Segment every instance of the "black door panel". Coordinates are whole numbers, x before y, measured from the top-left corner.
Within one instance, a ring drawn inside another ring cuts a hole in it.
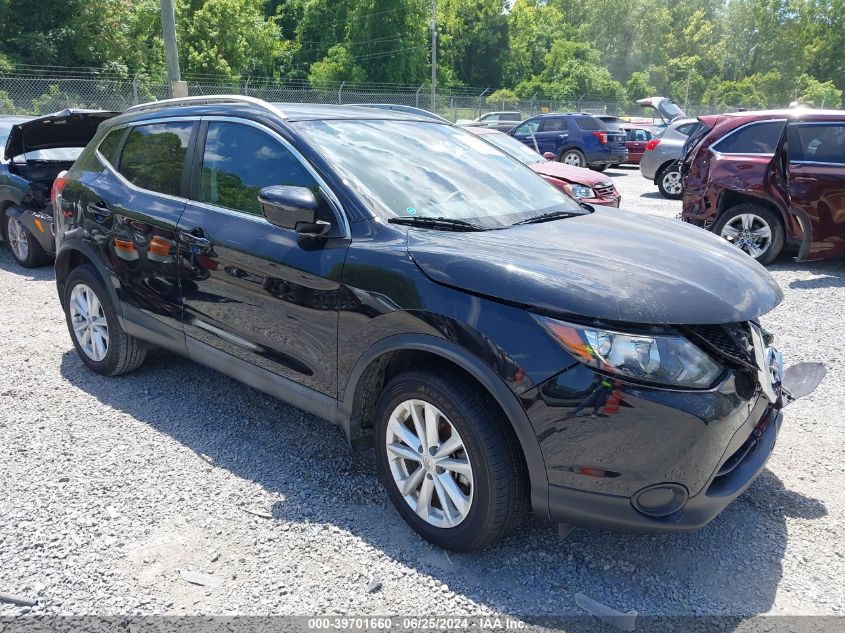
[[[339,281],[348,244],[347,237],[313,238],[272,224],[263,217],[257,199],[260,189],[267,186],[292,185],[311,187],[320,201],[319,217],[333,223],[332,237],[340,234],[340,224],[317,181],[281,140],[262,128],[230,121],[208,120],[199,135],[204,142],[204,151],[198,151],[191,189],[198,202],[189,201],[179,226],[184,268],[183,277],[184,326],[190,351],[193,338],[323,393],[336,397],[337,335],[338,306],[342,289]]]

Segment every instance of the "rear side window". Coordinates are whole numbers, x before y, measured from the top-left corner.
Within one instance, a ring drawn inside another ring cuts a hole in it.
[[[605,129],[600,120],[591,116],[578,116],[573,118],[578,128],[584,131],[597,131]]]
[[[551,119],[546,119],[542,120],[541,128],[540,132],[557,132],[566,130],[567,128],[565,120],[561,118],[555,118]]]
[[[810,162],[840,164],[845,164],[845,123],[809,124],[791,124],[789,131],[789,157],[791,162]]]
[[[193,123],[188,122],[143,125],[133,128],[124,145],[118,171],[131,183],[141,188],[160,193],[177,196],[180,194],[183,171]]]
[[[317,182],[296,157],[281,143],[267,134],[251,126],[225,122],[209,122],[203,156],[200,201],[255,215],[262,215],[258,197],[261,189],[268,186],[281,185],[291,185],[317,188]]]
[[[103,139],[97,148],[101,155],[111,164],[116,167],[117,165],[117,161],[116,152],[121,139],[126,129],[116,129],[108,133]]]
[[[713,145],[713,150],[720,153],[737,154],[773,154],[782,134],[785,125],[785,121],[767,121],[750,124],[731,133]]]

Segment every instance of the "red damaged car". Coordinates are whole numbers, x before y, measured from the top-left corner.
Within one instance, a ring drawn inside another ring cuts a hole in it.
[[[715,232],[764,264],[772,262],[786,246],[798,247],[798,261],[845,256],[845,111],[826,111],[806,109],[790,109],[726,114],[700,117],[703,126],[687,141],[683,165],[684,189],[682,219]]]
[[[611,207],[620,207],[621,196],[610,179],[602,174],[586,168],[577,167],[558,162],[554,158],[539,154],[522,143],[506,134],[490,128],[468,127],[468,131],[480,136],[498,148],[529,167],[552,184],[580,202]]]

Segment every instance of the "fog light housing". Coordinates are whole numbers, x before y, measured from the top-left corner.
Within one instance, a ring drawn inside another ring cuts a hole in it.
[[[688,491],[683,485],[672,483],[663,483],[647,487],[637,492],[632,498],[632,504],[638,511],[648,516],[658,518],[668,516],[682,509],[688,500]]]

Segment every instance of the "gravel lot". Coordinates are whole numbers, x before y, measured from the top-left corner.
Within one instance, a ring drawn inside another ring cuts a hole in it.
[[[33,608],[0,603],[0,614],[285,614],[510,615],[526,619],[547,614],[582,614],[573,597],[579,591],[619,610],[661,615],[845,614],[845,387],[845,261],[796,264],[786,257],[771,268],[787,298],[765,321],[789,363],[806,360],[824,361],[830,372],[817,392],[789,408],[780,441],[767,471],[743,496],[703,531],[690,535],[650,536],[579,530],[559,541],[555,525],[532,519],[506,541],[473,556],[448,554],[421,541],[398,517],[366,459],[353,459],[338,429],[216,373],[164,352],[153,353],[140,371],[117,379],[101,378],[86,369],[73,351],[55,292],[52,268],[24,271],[16,266],[4,245],[0,247],[0,557],[0,591],[39,599]],[[680,202],[665,201],[635,168],[609,171],[623,195],[624,209],[672,217],[680,211]],[[182,570],[206,572],[224,583],[218,589],[193,585],[180,578]],[[367,591],[373,575],[381,581],[381,589]]]

